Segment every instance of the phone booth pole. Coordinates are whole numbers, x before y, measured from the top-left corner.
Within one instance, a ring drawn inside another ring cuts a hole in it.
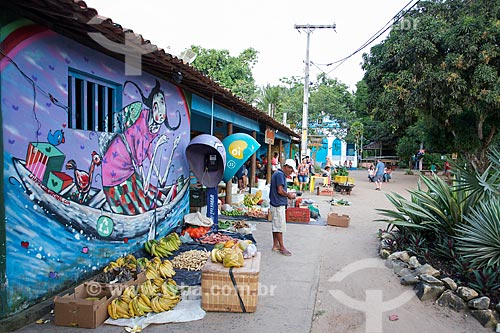
[[[207,188],[207,217],[211,218],[213,222],[212,229],[214,231],[218,231],[218,188],[216,187],[210,187],[212,188]]]

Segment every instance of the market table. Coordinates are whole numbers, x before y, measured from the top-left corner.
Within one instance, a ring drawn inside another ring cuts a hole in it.
[[[315,186],[315,181],[320,179],[324,182],[322,183],[325,184],[329,185],[329,178],[327,175],[326,177],[320,176],[311,176],[310,187],[310,193],[313,193]]]

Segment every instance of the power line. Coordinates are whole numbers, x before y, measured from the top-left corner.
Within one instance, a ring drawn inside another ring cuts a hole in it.
[[[389,29],[394,25],[400,21],[404,16],[407,13],[415,7],[421,0],[417,0],[410,8],[406,9],[414,0],[411,0],[380,29],[375,33],[365,42],[357,49],[347,56],[343,58],[333,62],[326,64],[315,64],[315,66],[327,75],[339,67],[344,63],[350,58],[361,51],[377,39]],[[339,64],[327,72],[323,71],[323,70],[317,66],[330,66],[335,64]]]

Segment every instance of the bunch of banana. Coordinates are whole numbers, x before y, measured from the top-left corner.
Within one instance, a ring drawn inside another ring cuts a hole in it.
[[[154,312],[161,312],[168,311],[175,307],[175,305],[179,302],[180,298],[181,297],[177,297],[173,299],[168,297],[164,295],[160,296],[156,295],[158,296],[154,296],[151,300],[151,307]]]
[[[116,270],[121,270],[121,266],[116,262],[115,261],[111,261],[107,266],[106,265],[103,271],[106,272],[110,272]]]
[[[119,257],[116,261],[112,261],[104,268],[104,272],[108,272],[116,270],[116,271],[120,271],[125,267],[127,268],[131,271],[136,271],[137,265],[137,260],[134,255],[130,254],[126,255],[128,256],[123,257]]]
[[[159,265],[163,262],[162,261],[159,257],[155,256],[156,257],[153,257],[149,263],[150,264],[145,267],[147,267],[151,266],[157,270],[159,269]]]
[[[225,255],[232,249],[230,248],[221,248],[223,249],[218,248],[214,248],[210,253],[211,260],[216,263],[218,262],[222,263]]]
[[[129,314],[133,317],[139,316],[143,316],[147,313],[153,311],[151,307],[148,303],[151,304],[151,302],[148,297],[147,297],[142,294],[142,295],[137,296],[131,300],[132,301],[128,304],[129,310]]]
[[[148,264],[149,263],[149,259],[144,257],[140,258],[138,258],[136,262],[136,267],[137,265],[140,269],[141,272]]]
[[[137,302],[142,311],[146,313],[153,312],[152,308],[151,307],[151,303],[150,298],[143,294],[142,294],[138,297],[138,301]]]
[[[171,247],[173,250],[174,251],[178,250],[182,243],[178,234],[174,232],[163,238],[165,239],[167,243],[171,244]]]
[[[163,295],[171,298],[175,298],[179,297],[180,293],[181,293],[179,289],[174,280],[170,279],[166,281],[161,285],[160,291]]]
[[[152,280],[151,281],[154,286],[156,286],[157,290],[158,290],[165,281],[163,278],[156,278]]]
[[[169,260],[165,260],[159,265],[158,269],[160,276],[164,278],[169,278],[173,277],[176,273],[171,262]]]
[[[123,291],[121,297],[120,295],[121,300],[127,303],[128,303],[132,300],[131,299],[137,296],[137,293],[135,285],[133,285],[126,287]]]
[[[146,269],[146,278],[149,279],[153,279],[161,277],[158,271],[154,266],[148,266]]]
[[[154,240],[150,240],[145,242],[144,247],[145,245],[145,251],[151,255],[153,256],[157,256],[161,258],[167,257],[171,255],[172,254],[165,246],[163,242],[161,243],[158,241]]]
[[[128,319],[132,317],[130,313],[129,312],[129,304],[131,304],[124,301],[120,298],[115,298],[109,303],[107,307],[108,313],[112,319],[117,319],[124,318]]]
[[[179,249],[179,248],[182,243],[177,233],[174,232],[164,237],[159,240],[152,240],[146,241],[144,245],[145,251],[153,256],[157,256],[163,258],[170,256],[174,252]]]
[[[146,280],[146,281],[139,285],[138,288],[138,292],[139,294],[143,294],[149,298],[157,294],[157,287],[151,281],[153,280]]]

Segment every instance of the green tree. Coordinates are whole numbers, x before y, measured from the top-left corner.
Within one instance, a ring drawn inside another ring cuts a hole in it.
[[[245,49],[241,54],[236,57],[231,56],[228,50],[205,49],[199,46],[191,46],[191,49],[198,55],[192,64],[195,68],[205,75],[211,78],[225,88],[229,89],[234,95],[239,97],[249,103],[253,103],[257,95],[257,87],[252,72],[252,68],[257,62],[258,52],[252,48]]]
[[[433,136],[434,141],[439,141],[445,136],[448,152],[457,151],[463,153],[476,169],[484,171],[488,163],[487,150],[496,139],[500,122],[500,80],[498,71],[500,66],[500,55],[498,44],[500,33],[500,1],[436,0],[421,1],[412,11],[406,14],[403,22],[396,25],[386,40],[372,48],[369,55],[364,55],[365,80],[369,88],[369,107],[376,117],[386,122],[398,136],[402,136],[406,128],[415,123],[418,118],[429,117],[435,121],[431,126],[429,133],[440,133],[437,139]]]

